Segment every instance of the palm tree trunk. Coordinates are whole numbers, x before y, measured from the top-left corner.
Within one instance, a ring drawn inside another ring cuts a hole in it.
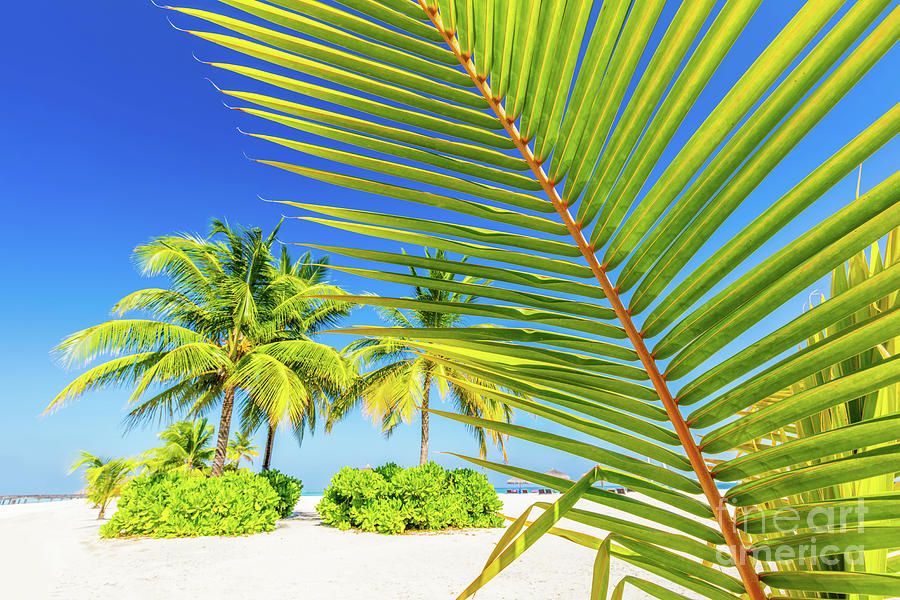
[[[420,465],[424,465],[428,460],[429,428],[429,415],[428,411],[429,405],[429,398],[431,383],[431,376],[430,372],[426,372],[424,381],[422,405],[421,418],[421,432],[420,455]]]
[[[273,449],[275,432],[275,426],[270,421],[268,428],[268,432],[263,462],[261,470],[264,472],[270,470],[271,457]]]
[[[223,472],[226,455],[228,441],[230,433],[230,425],[233,409],[235,391],[234,387],[226,388],[223,404],[219,428],[218,439],[211,472],[212,477],[220,476]]]

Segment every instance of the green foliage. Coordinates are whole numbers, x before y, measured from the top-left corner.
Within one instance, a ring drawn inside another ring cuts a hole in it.
[[[302,488],[302,482],[298,479],[284,474],[277,470],[268,470],[260,473],[259,475],[267,480],[271,486],[279,496],[279,502],[276,508],[281,518],[286,518],[290,516],[301,494]]]
[[[113,357],[80,375],[57,395],[45,411],[55,410],[88,391],[119,385],[133,388],[128,422],[132,424],[180,413],[194,416],[221,406],[222,416],[230,416],[236,405],[244,416],[256,413],[286,415],[294,425],[303,423],[321,398],[335,395],[348,383],[347,363],[334,348],[314,342],[306,335],[334,322],[350,305],[309,298],[316,294],[327,294],[341,290],[323,283],[310,284],[306,270],[278,268],[270,250],[279,229],[266,236],[259,228],[235,228],[214,219],[209,237],[181,235],[159,237],[135,249],[134,258],[145,276],[165,275],[169,286],[135,291],[119,301],[112,309],[117,316],[134,311],[149,314],[152,319],[114,319],[70,335],[54,349],[64,362],[87,364],[104,355]],[[219,444],[214,444],[212,475],[219,475],[224,468],[229,431],[224,427],[218,432]],[[282,251],[282,264],[290,258]],[[147,390],[158,391],[147,399]]]
[[[412,338],[422,334],[442,339],[465,325],[465,317],[457,310],[442,310],[449,304],[476,305],[482,297],[492,297],[482,278],[470,276],[458,278],[455,273],[435,268],[418,269],[409,265],[409,275],[383,275],[371,271],[341,267],[336,269],[361,276],[381,278],[410,286],[414,299],[433,308],[404,310],[394,307],[383,307],[378,311],[390,327],[354,327],[353,333],[372,336],[358,339],[345,349],[360,371],[372,366],[368,373],[357,378],[353,384],[330,409],[330,423],[342,418],[359,404],[388,437],[400,423],[410,423],[416,415],[421,415],[420,465],[428,460],[429,410],[432,386],[437,385],[441,401],[449,399],[459,413],[494,420],[511,421],[512,409],[492,395],[479,390],[479,386],[494,392],[505,390],[492,379],[477,375],[460,363],[432,355]],[[503,437],[482,427],[470,427],[482,457],[486,457],[488,437],[506,457]],[[433,250],[425,247],[425,260],[444,261],[446,256],[443,250]],[[459,285],[464,291],[446,291],[449,284]],[[463,256],[460,261],[465,263],[469,257]]]
[[[139,469],[138,463],[131,458],[118,458],[110,461],[99,467],[89,484],[88,493],[88,498],[101,508],[97,519],[102,518],[112,498],[119,496],[132,475]]]
[[[247,459],[252,465],[253,459],[259,455],[259,447],[253,444],[251,436],[248,432],[237,431],[228,443],[226,456],[235,470],[239,468],[242,459]]]
[[[374,468],[374,471],[382,475],[385,479],[389,480],[404,469],[394,462],[390,462],[378,467]]]
[[[70,473],[85,465],[84,478],[87,484],[86,491],[88,500],[93,503],[95,508],[100,508],[98,519],[102,518],[107,507],[112,498],[120,495],[123,486],[135,472],[141,468],[141,464],[131,458],[106,459],[92,454],[86,451],[81,451],[79,460],[71,468]]]
[[[489,483],[484,475],[474,470],[466,468],[452,470],[448,474],[449,484],[464,501],[464,508],[473,520],[470,526],[477,527],[497,527],[504,521],[494,513],[502,509],[502,503],[498,497],[495,489]]]
[[[86,490],[88,495],[88,499],[94,502],[93,498],[91,498],[91,489],[93,483],[103,468],[111,460],[104,457],[98,456],[86,451],[79,452],[79,460],[74,463],[69,472],[73,473],[84,465],[83,477],[87,485]]]
[[[152,471],[162,471],[180,469],[188,471],[201,470],[207,467],[208,461],[212,460],[216,449],[211,446],[214,434],[214,427],[208,424],[207,419],[203,418],[197,421],[182,421],[174,423],[157,436],[166,443],[162,446],[152,449],[145,453],[145,463]]]
[[[201,475],[172,471],[139,476],[125,485],[116,511],[108,523],[101,527],[100,534],[104,538],[139,536],[162,538],[222,535],[230,536],[251,534],[273,530],[278,516],[279,496],[265,478],[249,472],[227,473],[220,477],[210,478]]]
[[[823,457],[830,461],[850,458],[863,444],[870,450],[896,444],[900,414],[900,384],[895,383],[842,402],[833,394],[818,411],[782,426],[734,447],[739,458],[717,465],[716,474],[718,478],[738,480],[745,486],[759,480],[761,475],[771,477],[823,463]],[[817,536],[837,536],[844,532],[848,519],[864,519],[864,527],[897,527],[900,523],[895,513],[879,513],[879,501],[898,502],[890,496],[895,489],[895,472],[886,472],[868,478],[860,476],[844,481],[825,480],[823,485],[737,510],[737,523],[747,531],[761,561],[773,557],[769,539],[777,534],[804,535],[811,526],[809,520],[785,518],[773,522],[768,515],[784,509],[815,514],[822,521],[815,530]],[[783,411],[796,396],[884,364],[897,356],[900,337],[893,336],[877,346],[813,373],[757,403],[749,412],[769,418]],[[875,282],[877,277],[900,262],[900,228],[896,228],[887,236],[884,253],[878,243],[871,245],[868,255],[862,250],[832,272],[831,297],[839,299]],[[889,568],[889,549],[881,547],[874,539],[868,539],[863,549],[844,554],[792,560],[788,563],[800,567],[802,560],[813,564],[817,570],[886,572]],[[805,345],[810,348],[837,337],[861,323],[900,307],[900,293],[894,288],[888,295],[875,294],[876,301],[862,306],[841,320],[810,336]],[[740,428],[729,434],[734,441],[742,441]],[[760,456],[753,451],[763,447],[769,452]],[[829,301],[822,294],[819,307]],[[810,297],[810,310],[816,308]]]
[[[265,332],[265,338],[269,343],[282,342],[310,341],[319,331],[334,326],[349,313],[353,305],[346,302],[327,300],[324,296],[345,293],[342,289],[328,283],[327,267],[329,260],[328,255],[314,256],[308,251],[295,260],[290,255],[286,246],[282,245],[280,257],[274,264],[277,274],[270,298],[274,308],[261,319],[270,325]],[[268,470],[274,447],[274,430],[283,424],[288,425],[300,444],[307,430],[313,432],[315,428],[317,412],[326,413],[326,407],[338,395],[345,382],[331,370],[324,373],[302,366],[296,373],[306,387],[303,392],[245,405],[242,414],[242,425],[245,431],[255,432],[259,427],[267,425],[269,430],[262,469]],[[275,354],[281,361],[283,350]]]
[[[737,534],[722,501],[742,511],[841,485],[841,502],[863,501],[896,478],[896,385],[900,380],[896,345],[900,311],[881,299],[900,290],[896,261],[785,324],[785,308],[834,270],[900,225],[899,172],[894,168],[845,206],[824,199],[862,162],[884,163],[889,142],[900,133],[900,104],[854,101],[857,83],[877,81],[900,38],[900,8],[888,0],[789,2],[790,19],[761,23],[758,2],[615,0],[505,2],[432,0],[344,0],[354,18],[323,0],[277,3],[303,6],[315,21],[255,0],[227,0],[229,16],[180,7],[191,34],[235,52],[238,58],[211,67],[244,76],[238,87],[222,91],[258,120],[253,136],[273,143],[281,162],[259,157],[258,162],[368,195],[333,196],[368,209],[380,203],[368,193],[413,203],[380,212],[334,205],[324,193],[316,204],[296,204],[301,220],[364,236],[343,247],[313,245],[318,249],[380,264],[351,273],[458,295],[455,299],[343,297],[392,312],[447,313],[516,322],[511,328],[405,325],[352,332],[397,340],[379,344],[395,369],[380,369],[385,409],[421,394],[423,412],[591,461],[597,466],[575,482],[473,457],[468,461],[564,492],[554,504],[536,503],[510,527],[460,600],[470,597],[546,534],[563,536],[596,552],[591,598],[620,598],[636,589],[657,598],[673,598],[682,587],[704,598],[871,598],[900,596],[893,523],[817,535],[814,552],[845,552],[856,543],[885,554],[847,571],[822,571],[799,554],[767,564],[746,557],[762,553]],[[402,355],[452,366],[532,399],[448,377],[442,379],[539,418],[530,428],[464,410],[434,411]],[[777,530],[764,544],[809,550],[808,539]],[[402,253],[412,244],[472,257],[466,261]],[[626,520],[574,508],[581,498],[628,513]],[[634,490],[651,500],[600,493],[598,479]],[[779,431],[797,423],[819,434],[779,441]],[[595,528],[596,536],[555,527],[563,517]],[[627,562],[635,575],[611,581],[611,560]],[[431,269],[456,276],[439,281],[398,270]],[[847,421],[819,422],[821,412],[841,405]],[[749,409],[788,388],[797,391],[760,411]],[[850,112],[854,119],[835,136],[821,135]],[[721,495],[716,483],[744,480]],[[643,580],[643,570],[665,580],[662,585]],[[465,302],[467,296],[496,299],[497,303]],[[828,334],[798,351],[798,346],[824,331]],[[880,256],[900,256],[897,243]],[[752,445],[761,436],[776,444]],[[383,501],[367,508],[385,513]]]
[[[502,504],[485,476],[470,469],[446,470],[435,463],[430,462],[420,466],[404,469],[392,462],[370,471],[345,467],[334,476],[316,508],[325,523],[343,530],[354,528],[388,534],[401,533],[409,529],[430,530],[471,527],[500,527],[504,520],[495,513],[502,508]]]

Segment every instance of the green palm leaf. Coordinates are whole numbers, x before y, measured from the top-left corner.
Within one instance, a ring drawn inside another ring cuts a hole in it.
[[[258,162],[362,192],[432,207],[428,217],[371,210],[372,203],[354,209],[295,201],[305,221],[361,236],[359,247],[313,246],[380,265],[372,269],[340,267],[355,275],[426,289],[423,276],[396,272],[383,265],[441,271],[435,294],[405,298],[338,296],[335,300],[378,306],[402,332],[380,328],[344,331],[375,336],[353,346],[359,358],[398,361],[372,372],[367,391],[381,408],[397,408],[396,393],[424,399],[410,373],[446,373],[459,389],[552,420],[573,432],[553,435],[482,414],[430,411],[494,434],[519,436],[550,451],[588,457],[600,465],[576,484],[564,484],[515,467],[470,460],[565,492],[531,524],[523,514],[501,541],[482,573],[461,595],[472,595],[544,534],[558,535],[597,551],[592,596],[621,598],[628,586],[666,600],[678,595],[636,576],[609,582],[609,561],[618,559],[710,598],[843,594],[898,595],[900,586],[888,570],[889,522],[867,538],[829,530],[839,547],[870,538],[864,566],[829,571],[794,560],[756,563],[747,550],[770,542],[756,531],[787,503],[842,502],[878,497],[896,469],[891,434],[897,413],[897,235],[883,251],[869,248],[900,225],[899,172],[815,223],[798,223],[802,213],[900,131],[900,106],[880,114],[863,107],[869,126],[807,167],[795,167],[776,200],[764,203],[753,190],[775,183],[769,175],[794,152],[809,152],[808,137],[900,39],[900,9],[886,1],[811,1],[800,6],[710,110],[698,100],[726,62],[759,7],[758,0],[686,2],[669,11],[662,0],[501,2],[458,0],[342,0],[338,6],[313,0],[278,0],[284,11],[250,0],[227,0],[258,23],[182,10],[237,33],[192,32],[249,60],[267,61],[262,69],[219,62],[212,65],[269,86],[265,91],[229,90],[228,95],[266,109],[243,109],[279,130],[256,136],[336,166],[316,168],[263,158]],[[651,496],[654,508],[619,502],[681,532],[663,535],[574,506],[580,498],[612,501],[593,483],[600,476]],[[834,271],[832,298],[781,326],[776,311]],[[416,324],[415,317],[432,314],[501,320],[502,328]],[[384,247],[384,240],[463,254],[472,260],[412,256]],[[790,223],[800,233],[751,266],[744,263]],[[555,527],[563,516],[612,533],[603,538]],[[729,556],[739,580],[708,567],[717,549]],[[378,412],[388,430],[414,409]],[[785,548],[799,548],[804,538],[798,530],[781,537]],[[674,518],[680,509],[703,520],[700,528]],[[743,481],[722,498],[716,481]],[[755,531],[742,538],[733,519]],[[466,302],[477,294],[495,304]],[[740,208],[742,229],[731,226]]]

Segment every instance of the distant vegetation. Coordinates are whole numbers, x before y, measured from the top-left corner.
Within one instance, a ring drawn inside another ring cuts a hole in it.
[[[343,330],[365,336],[340,351],[312,339],[326,328],[337,326],[358,301],[326,280],[328,258],[305,253],[295,261],[283,245],[277,261],[272,251],[281,224],[266,236],[259,228],[234,227],[215,219],[207,237],[184,234],[159,237],[136,248],[133,255],[143,275],[165,277],[165,286],[134,291],[112,307],[116,317],[137,311],[139,318],[117,318],[70,335],[54,349],[68,365],[87,364],[102,356],[109,358],[78,376],[55,397],[45,411],[55,411],[86,392],[117,386],[130,388],[128,427],[154,421],[170,422],[158,436],[163,444],[136,457],[107,460],[85,453],[75,468],[84,467],[88,494],[103,516],[113,497],[122,496],[113,522],[104,528],[104,536],[132,535],[171,536],[251,533],[271,529],[269,517],[246,518],[247,505],[268,506],[259,482],[276,492],[275,514],[289,518],[302,491],[301,481],[270,469],[276,429],[284,426],[300,441],[322,416],[329,429],[359,404],[390,434],[396,425],[418,412],[422,418],[420,456],[423,465],[428,457],[430,398],[433,386],[454,404],[455,412],[468,417],[509,422],[513,411],[505,400],[525,397],[500,385],[441,351],[438,343],[423,347],[405,336],[431,330],[439,343],[449,331],[471,334],[471,328],[463,327],[465,314],[479,314],[478,309],[446,310],[452,304],[471,306],[479,301],[478,294],[446,291],[449,284],[474,285],[485,281],[426,266],[399,281],[413,286],[413,306],[406,311],[388,307],[382,314],[393,327]],[[341,494],[355,497],[375,486],[380,494],[345,520],[326,510],[325,518],[340,526],[392,532],[422,528],[499,526],[497,497],[483,476],[467,471],[446,472],[431,463],[420,470],[403,471],[389,465],[352,483],[364,486],[362,492],[350,490],[338,476],[330,498],[339,506]],[[470,427],[485,457],[488,437],[505,453],[503,437],[477,425]],[[446,262],[443,250],[425,250],[426,264]],[[230,472],[242,475],[220,485],[200,481]],[[240,467],[263,455],[259,478]],[[264,448],[254,445],[253,435],[262,428],[267,434]],[[218,428],[199,415],[219,411]],[[234,417],[241,422],[231,437]]]
[[[430,462],[420,466],[404,469],[391,462],[377,469],[363,470],[345,467],[334,476],[316,508],[325,523],[343,530],[351,528],[394,535],[409,530],[436,530],[448,528],[485,527],[501,527],[504,520],[495,513],[502,508],[502,503],[484,475],[470,469],[446,470],[435,463]]]

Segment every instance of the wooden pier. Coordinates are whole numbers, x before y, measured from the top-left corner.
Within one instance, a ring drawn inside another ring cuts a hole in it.
[[[74,494],[36,494],[14,495],[0,495],[0,505],[8,505],[24,503],[31,501],[36,502],[75,499],[84,498],[86,495],[82,493],[76,493]]]

